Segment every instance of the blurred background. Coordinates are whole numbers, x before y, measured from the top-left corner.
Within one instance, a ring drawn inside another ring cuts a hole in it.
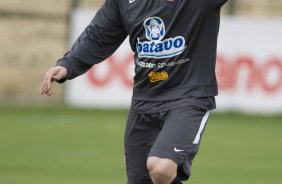
[[[0,184],[57,184],[71,183],[123,184],[127,182],[123,160],[123,131],[130,100],[133,70],[131,65],[122,71],[111,68],[119,66],[120,62],[132,62],[132,53],[126,44],[103,65],[92,69],[87,74],[64,85],[53,85],[53,97],[39,96],[41,82],[46,71],[55,64],[56,60],[61,57],[95,14],[104,1],[100,0],[0,0],[0,144]],[[247,184],[282,183],[282,136],[281,132],[282,128],[282,0],[230,0],[224,7],[219,39],[218,64],[217,74],[219,79],[220,95],[218,99],[218,109],[210,119],[206,133],[203,138],[201,150],[194,163],[193,174],[190,183],[213,184]],[[117,72],[115,77],[110,75],[112,69]]]

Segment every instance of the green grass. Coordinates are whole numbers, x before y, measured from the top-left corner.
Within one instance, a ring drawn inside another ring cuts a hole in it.
[[[63,108],[56,107],[52,108],[27,108],[1,107],[0,112],[0,184],[126,184],[126,178],[123,159],[123,133],[128,112],[122,110],[116,111],[109,111]],[[200,151],[194,162],[192,179],[187,183],[202,184],[282,184],[282,132],[282,116],[252,116],[236,114],[213,114],[210,119],[203,139]]]

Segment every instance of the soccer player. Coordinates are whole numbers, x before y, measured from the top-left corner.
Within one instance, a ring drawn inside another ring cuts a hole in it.
[[[215,97],[218,93],[215,71],[217,39],[220,21],[220,9],[227,0],[107,0],[91,22],[64,57],[58,60],[57,65],[47,72],[42,83],[41,94],[51,95],[51,82],[56,81],[60,83],[74,78],[84,73],[94,65],[100,63],[111,55],[121,44],[129,34],[131,47],[135,54],[135,74],[132,101],[126,127],[124,142],[128,184],[179,184],[190,177],[192,161],[198,151],[201,137],[211,110],[215,109]]]

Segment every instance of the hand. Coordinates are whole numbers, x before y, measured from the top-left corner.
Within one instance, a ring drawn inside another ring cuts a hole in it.
[[[50,69],[50,70],[46,72],[45,76],[41,85],[41,93],[39,94],[43,95],[45,94],[49,96],[53,95],[52,94],[51,89],[51,83],[55,81],[58,81],[65,78],[67,74],[67,69],[61,66],[56,66]]]

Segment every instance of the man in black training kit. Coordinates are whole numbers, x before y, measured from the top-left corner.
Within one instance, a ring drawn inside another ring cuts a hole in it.
[[[84,73],[94,65],[100,63],[111,55],[122,43],[129,34],[130,38],[130,45],[135,54],[135,69],[134,86],[131,106],[125,132],[125,154],[127,170],[128,184],[179,184],[190,177],[192,161],[198,151],[201,136],[211,110],[215,109],[215,97],[218,93],[215,71],[217,41],[220,19],[220,9],[227,0],[107,0],[92,21],[64,57],[58,60],[57,65],[49,70],[46,74],[42,84],[41,94],[51,95],[51,82],[56,81],[61,82],[72,79]]]

